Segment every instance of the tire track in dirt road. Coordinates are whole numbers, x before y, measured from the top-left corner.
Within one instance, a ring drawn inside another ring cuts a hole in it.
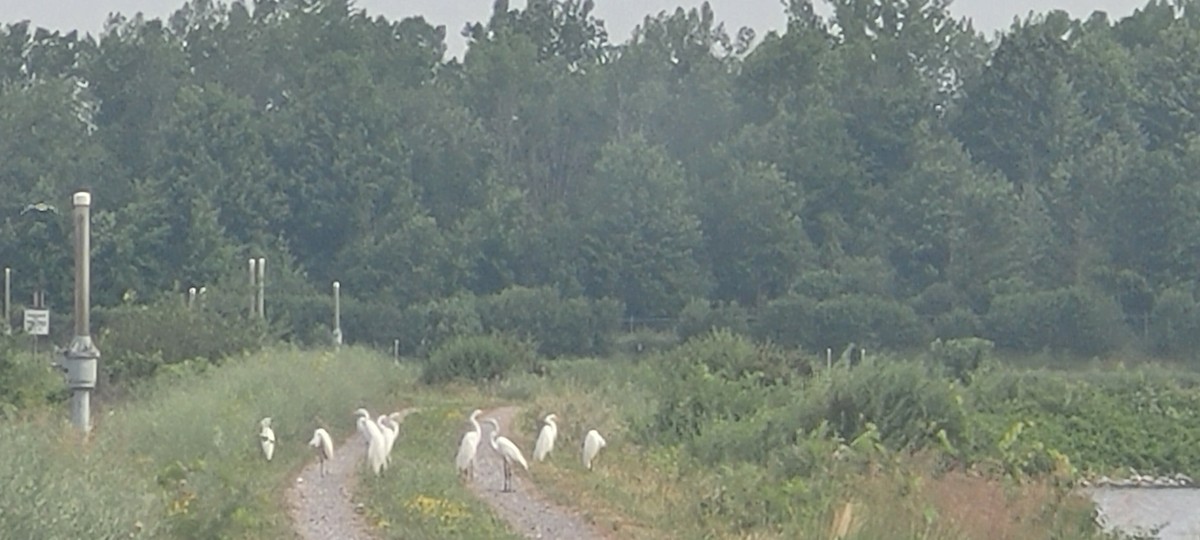
[[[294,531],[304,540],[370,540],[374,538],[370,528],[356,509],[352,496],[357,478],[356,469],[363,461],[366,449],[365,443],[360,434],[356,433],[334,448],[334,458],[325,464],[326,476],[321,477],[319,461],[313,460],[307,464],[285,493]],[[400,411],[399,423],[417,408],[408,408]]]
[[[483,434],[476,458],[474,479],[470,484],[471,491],[492,508],[494,512],[508,523],[513,531],[528,538],[551,540],[607,540],[606,536],[584,519],[578,511],[560,506],[546,500],[519,465],[513,470],[512,481],[513,492],[501,492],[503,482],[502,459],[490,446],[490,425],[482,422],[485,418],[495,418],[501,427],[501,435],[511,434],[511,425],[519,409],[515,407],[501,407],[484,412],[480,419],[483,424]],[[526,458],[532,460],[527,452]]]

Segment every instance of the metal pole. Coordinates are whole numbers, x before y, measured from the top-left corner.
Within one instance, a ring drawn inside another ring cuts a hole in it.
[[[394,359],[398,364],[400,353],[400,340],[395,338],[394,343],[394,347],[393,351],[394,355]]]
[[[257,307],[259,317],[265,319],[265,269],[266,259],[262,257],[258,258],[257,279],[258,290]]]
[[[85,434],[90,433],[90,392],[95,387],[97,367],[100,352],[95,346],[90,336],[90,193],[82,191],[73,195],[75,235],[75,278],[74,337],[66,353],[65,363],[68,376],[68,387],[72,390],[71,407],[71,419],[73,424]]]
[[[7,336],[12,334],[11,322],[11,268],[6,267],[4,273],[4,304],[3,309],[5,332]]]
[[[334,308],[334,326],[333,333],[335,345],[340,347],[343,342],[343,337],[340,322],[340,282],[334,281],[332,285],[333,286]]]
[[[251,290],[250,307],[250,314],[252,318],[257,315],[257,297],[258,291],[256,283],[256,258],[249,258],[249,281]]]

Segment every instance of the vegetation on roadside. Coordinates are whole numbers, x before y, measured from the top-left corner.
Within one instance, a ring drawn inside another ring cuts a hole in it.
[[[184,367],[160,373],[128,402],[93,409],[95,426],[90,441],[82,445],[60,410],[42,410],[26,421],[0,423],[0,474],[12,488],[0,492],[0,529],[17,538],[291,538],[291,525],[282,497],[295,471],[313,456],[306,444],[316,426],[327,427],[338,441],[354,430],[352,411],[363,403],[395,402],[398,376],[392,363],[373,353],[355,349],[336,352],[303,352],[285,347],[226,359],[221,369],[198,372]],[[258,419],[271,415],[278,442],[272,463],[262,458],[257,439]]]

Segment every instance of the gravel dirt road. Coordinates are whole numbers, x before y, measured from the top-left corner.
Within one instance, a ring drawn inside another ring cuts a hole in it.
[[[334,458],[325,464],[326,476],[320,476],[319,462],[314,458],[292,483],[286,494],[288,505],[294,528],[300,538],[307,540],[370,540],[374,537],[353,503],[352,495],[357,476],[357,468],[363,466],[366,449],[365,443],[360,434],[356,433],[334,447]],[[410,408],[401,411],[401,420],[416,409]]]
[[[592,526],[576,511],[559,506],[545,499],[530,480],[526,471],[516,464],[512,477],[513,492],[502,492],[503,478],[501,457],[492,449],[489,442],[491,426],[485,423],[476,459],[474,479],[470,486],[472,491],[492,508],[517,533],[529,538],[549,540],[606,540],[605,536]],[[509,435],[513,419],[518,411],[517,407],[502,407],[485,412],[480,419],[495,418],[501,426],[500,435]],[[538,466],[531,460],[531,449],[521,448],[531,467]],[[570,454],[571,448],[556,448],[556,452]]]

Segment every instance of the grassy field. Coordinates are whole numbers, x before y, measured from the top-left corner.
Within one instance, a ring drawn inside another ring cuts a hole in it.
[[[869,435],[843,443],[854,451],[835,459],[842,444],[822,434],[811,434],[788,450],[813,467],[810,474],[781,478],[779,463],[755,463],[731,458],[714,465],[704,463],[683,445],[650,443],[644,430],[645,420],[656,409],[656,378],[648,365],[627,359],[557,361],[549,379],[521,375],[502,384],[496,396],[528,403],[511,437],[524,448],[532,448],[542,416],[552,411],[559,415],[559,438],[554,455],[544,464],[533,465],[532,474],[541,488],[561,503],[587,509],[586,516],[603,528],[629,539],[706,538],[830,538],[841,524],[850,538],[872,539],[895,538],[949,539],[994,538],[1098,538],[1090,522],[1091,502],[1056,485],[1052,477],[1015,479],[947,467],[935,453],[890,452]],[[592,427],[604,433],[608,443],[592,472],[586,471],[580,461],[581,436]]]
[[[167,374],[142,389],[128,402],[107,410],[99,406],[93,412],[96,426],[90,441],[83,445],[65,422],[66,411],[44,411],[22,421],[0,424],[0,476],[9,487],[0,491],[0,527],[5,537],[59,539],[84,538],[293,538],[283,499],[286,484],[313,455],[306,444],[316,426],[324,426],[339,440],[354,431],[351,412],[360,405],[377,408],[386,403],[411,403],[411,375],[380,355],[351,348],[335,353],[279,349],[247,357],[230,359],[221,368],[202,373]],[[466,493],[428,472],[444,472],[432,466],[393,477],[407,480],[375,514],[388,516],[395,530],[431,530],[423,513],[394,512],[392,500],[403,509],[419,493],[471,510],[471,518],[455,522],[465,530],[490,533],[498,530]],[[405,452],[414,447],[428,448],[428,455],[445,452],[433,441],[439,438],[452,446],[448,402],[443,412],[445,431],[436,417],[417,415],[406,421],[398,451]],[[273,462],[264,463],[257,442],[258,419],[271,415],[278,442]],[[422,403],[436,408],[438,401],[424,398]],[[452,487],[439,491],[431,487],[441,483]]]

